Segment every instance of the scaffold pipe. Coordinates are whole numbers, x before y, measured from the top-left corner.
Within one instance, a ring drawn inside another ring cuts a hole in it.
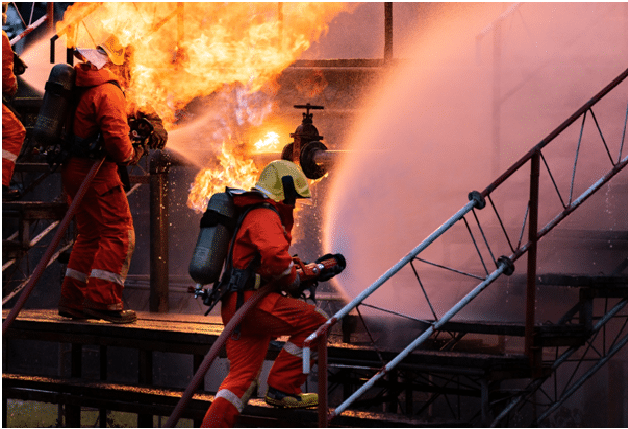
[[[510,267],[504,260],[500,259],[500,263],[499,267],[455,305],[440,319],[432,324],[424,333],[408,345],[402,352],[389,362],[374,376],[357,390],[339,406],[334,410],[329,413],[329,419],[343,412],[351,403],[374,385],[376,381],[385,375],[410,354],[415,349],[433,334],[437,330],[443,325],[453,318],[460,310],[468,304],[483,290]]]
[[[591,331],[591,335],[595,334],[620,311],[628,304],[628,300],[622,300],[613,307],[606,315],[601,318]],[[495,419],[492,423],[490,427],[497,427],[500,421],[520,403],[524,396],[525,395],[519,395],[510,402]],[[571,347],[557,359],[553,362],[550,370],[554,371],[578,350],[580,349],[581,345]],[[527,389],[528,394],[537,390],[548,377],[536,378],[529,386]]]
[[[10,45],[13,46],[27,35],[33,31],[43,23],[49,19],[53,19],[47,15],[45,15],[40,18],[31,24],[21,33],[12,39],[10,41]]]

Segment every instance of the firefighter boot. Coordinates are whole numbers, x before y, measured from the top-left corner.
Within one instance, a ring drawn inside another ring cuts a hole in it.
[[[92,318],[83,312],[83,310],[73,308],[68,306],[58,305],[58,312],[59,316],[72,319],[79,320],[87,319]]]
[[[130,309],[122,310],[104,310],[89,308],[84,308],[85,313],[93,318],[105,320],[110,322],[119,324],[134,323],[137,318],[135,311]]]
[[[310,408],[318,406],[318,394],[312,393],[288,394],[280,391],[269,386],[267,394],[265,398],[267,404],[277,407],[284,408]]]

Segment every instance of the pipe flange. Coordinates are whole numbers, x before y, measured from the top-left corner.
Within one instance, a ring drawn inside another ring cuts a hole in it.
[[[319,150],[326,151],[327,149],[326,145],[319,141],[312,141],[302,146],[300,157],[300,165],[306,177],[312,180],[316,180],[324,176],[327,172],[324,166],[314,163],[314,154]]]
[[[503,265],[507,266],[506,267],[503,272],[505,274],[509,276],[513,273],[515,268],[514,265],[513,261],[508,257],[504,255],[500,257],[499,257],[497,263],[498,261],[498,266]]]
[[[472,191],[468,196],[470,201],[475,201],[475,208],[479,209],[479,210],[483,209],[486,205],[486,201],[478,191]]]

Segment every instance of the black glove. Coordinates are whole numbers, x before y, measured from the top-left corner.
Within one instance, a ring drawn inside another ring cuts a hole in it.
[[[161,118],[154,112],[147,113],[143,112],[139,112],[138,115],[139,116],[150,124],[151,130],[150,136],[148,140],[148,144],[149,148],[154,149],[162,149],[166,146],[168,138],[168,132],[163,126]]]
[[[146,152],[146,150],[143,145],[135,145],[133,146],[135,153],[134,151],[134,155],[132,159],[129,163],[129,165],[135,165],[139,162],[142,157]]]
[[[327,254],[319,258],[314,262],[319,263],[325,260],[332,258],[336,259],[337,265],[334,267],[326,270],[319,276],[317,280],[321,282],[328,281],[336,275],[342,272],[346,267],[346,260],[343,255],[338,253],[339,254]]]
[[[168,132],[159,124],[153,123],[153,131],[150,137],[148,144],[151,149],[162,149],[166,146],[168,138]]]

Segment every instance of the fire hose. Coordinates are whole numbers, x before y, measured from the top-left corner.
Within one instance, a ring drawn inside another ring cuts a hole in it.
[[[269,283],[258,290],[238,309],[232,318],[227,324],[221,334],[211,347],[190,383],[182,395],[173,412],[164,426],[173,428],[177,423],[182,413],[200,384],[204,378],[206,373],[224,345],[235,329],[242,321],[251,309],[255,307],[259,302],[262,299],[276,288],[278,282],[274,281]]]
[[[21,294],[17,302],[10,311],[2,326],[2,335],[4,335],[21,310],[35,285],[38,281],[46,268],[63,235],[66,231],[78,207],[84,196],[99,170],[105,158],[95,161],[88,174],[83,181],[77,193],[73,199],[65,216],[61,222],[53,239],[36,268],[29,282]]]

